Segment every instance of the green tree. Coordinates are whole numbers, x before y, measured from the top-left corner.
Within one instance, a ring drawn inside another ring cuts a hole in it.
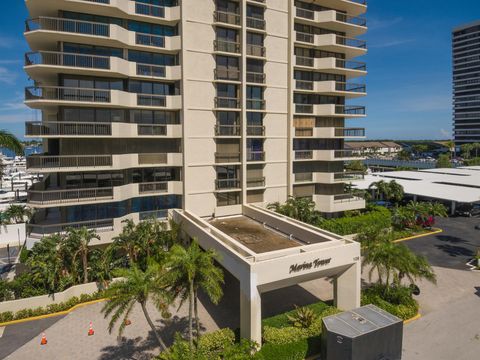
[[[195,317],[196,331],[197,340],[200,335],[200,327],[198,313],[198,291],[201,289],[209,298],[214,304],[218,304],[223,295],[222,285],[224,281],[222,270],[216,266],[214,262],[218,255],[212,250],[203,251],[195,240],[187,247],[179,245],[174,245],[171,249],[167,264],[169,271],[167,279],[172,290],[180,300],[180,307],[187,299],[189,303],[189,345],[191,350],[193,347],[193,317]]]
[[[461,148],[461,153],[463,158],[465,159],[469,159],[471,158],[471,154],[473,150],[473,144],[468,143],[466,144],[462,144],[460,148]]]
[[[319,212],[315,208],[316,204],[311,198],[289,197],[286,202],[282,204],[278,202],[268,204],[267,207],[268,209],[303,222],[310,224],[318,224],[323,220]]]
[[[119,330],[119,336],[122,335],[126,325],[126,321],[137,303],[140,305],[146,320],[151,328],[156,339],[162,351],[166,350],[166,346],[162,338],[158,332],[153,322],[147,309],[147,303],[151,299],[164,318],[170,317],[168,310],[169,304],[171,304],[171,298],[164,282],[166,272],[165,268],[158,264],[151,262],[145,271],[143,271],[135,265],[129,269],[121,269],[116,271],[115,275],[123,279],[113,282],[104,293],[107,301],[102,309],[105,318],[111,316],[108,328],[111,333],[117,322],[121,319]]]
[[[450,158],[447,154],[440,154],[437,160],[436,167],[439,168],[451,168],[452,166]]]
[[[3,147],[13,151],[18,155],[23,155],[24,151],[23,146],[20,141],[19,139],[9,132],[5,130],[0,130],[0,147]]]
[[[346,170],[350,171],[357,172],[361,173],[365,175],[367,171],[367,168],[361,160],[356,160],[348,162],[345,166]]]
[[[9,222],[13,222],[16,224],[27,222],[32,218],[33,214],[33,210],[24,205],[18,205],[12,204],[7,208],[3,214],[5,217]]]
[[[397,158],[400,160],[402,160],[406,161],[411,160],[412,155],[410,151],[403,149],[397,154]]]
[[[424,144],[416,144],[412,146],[412,151],[418,156],[419,156],[428,151],[428,146]]]
[[[381,180],[370,184],[369,189],[373,194],[373,198],[377,200],[382,200],[391,201],[395,203],[399,202],[403,199],[404,195],[404,191],[402,185],[398,184],[395,180],[388,182]]]
[[[75,263],[78,257],[80,257],[82,265],[83,273],[83,282],[84,284],[88,283],[88,270],[89,248],[90,242],[94,239],[100,240],[99,236],[94,230],[90,230],[85,227],[82,227],[78,229],[71,228],[67,230],[66,241],[68,247],[72,250],[73,262]]]
[[[452,140],[450,140],[446,142],[445,145],[449,150],[450,152],[450,158],[452,159],[455,155],[456,148],[455,146],[455,142]]]

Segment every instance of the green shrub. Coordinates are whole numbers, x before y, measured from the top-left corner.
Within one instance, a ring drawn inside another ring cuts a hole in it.
[[[228,346],[232,345],[235,341],[235,335],[233,331],[229,328],[225,328],[211,333],[206,334],[201,337],[199,341],[198,347],[202,354],[206,356],[211,359],[215,359],[219,358],[219,354],[223,352]]]
[[[26,248],[27,247],[22,247],[19,258],[20,263],[25,264],[28,258],[30,253],[29,252]]]
[[[293,310],[288,312],[284,313],[271,317],[262,320],[262,324],[265,328],[266,326],[279,328],[291,326],[288,316],[294,316],[297,310]],[[321,317],[323,317],[324,312],[333,309],[337,310],[323,302],[320,302],[305,306],[313,311]]]
[[[396,287],[391,287],[385,290],[385,286],[377,284],[363,291],[362,296],[362,305],[373,304],[399,318],[403,320],[407,320],[417,315],[419,310],[418,302],[413,297],[410,288],[404,286]]]
[[[14,319],[14,313],[9,311],[7,312],[0,313],[0,323],[11,321]]]
[[[264,345],[259,352],[255,355],[255,359],[260,360],[282,360],[286,359],[291,360],[303,360],[308,357],[320,353],[320,340],[319,336],[314,338],[304,339],[298,342],[280,345],[268,343]]]
[[[279,345],[282,344],[287,344],[297,342],[306,339],[310,337],[319,336],[321,332],[322,326],[322,320],[318,320],[307,328],[302,328],[291,326],[286,327],[282,328],[277,328],[265,326],[263,336],[265,343],[270,343]]]
[[[392,214],[387,208],[381,207],[373,207],[371,211],[361,215],[355,216],[350,216],[327,220],[320,223],[319,227],[323,229],[339,235],[346,235],[359,233],[363,228],[371,226],[386,228],[390,228],[392,225]]]

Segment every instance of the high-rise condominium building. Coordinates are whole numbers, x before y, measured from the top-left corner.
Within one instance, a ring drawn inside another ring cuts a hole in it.
[[[468,143],[480,142],[480,20],[479,21],[458,27],[453,30],[453,78],[454,110],[453,114],[454,120],[454,136],[456,145],[460,145]]]
[[[365,107],[349,103],[367,92],[361,78],[366,75],[366,65],[353,59],[366,53],[366,43],[356,38],[366,32],[366,22],[361,15],[367,10],[364,0],[25,0],[31,17],[26,23],[25,36],[32,51],[25,56],[25,69],[34,84],[26,89],[26,105],[41,112],[41,120],[26,123],[26,136],[43,139],[44,153],[27,158],[28,171],[44,174],[43,181],[29,190],[28,204],[38,209],[30,229],[32,236],[40,236],[73,227],[84,226],[97,229],[105,242],[120,231],[122,220],[129,218],[138,221],[152,216],[164,217],[169,208],[183,209],[202,217],[217,217],[242,214],[242,205],[283,202],[290,196],[312,198],[321,213],[330,214],[364,207],[364,201],[352,195],[348,184],[363,175],[344,171],[344,162],[357,157],[344,147],[345,139],[364,137],[364,128],[348,128],[348,119],[365,117]],[[456,38],[456,49],[474,40],[474,30],[461,30]]]

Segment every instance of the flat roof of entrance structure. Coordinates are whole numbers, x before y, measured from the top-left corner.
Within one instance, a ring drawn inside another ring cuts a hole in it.
[[[272,229],[257,221],[243,215],[224,218],[216,218],[209,221],[210,224],[219,230],[233,238],[251,250],[256,253],[263,253],[296,247],[304,245],[305,244],[282,233]]]

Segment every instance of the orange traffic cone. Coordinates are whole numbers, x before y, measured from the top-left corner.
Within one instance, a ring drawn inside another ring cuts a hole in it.
[[[93,336],[94,334],[93,326],[92,322],[90,322],[89,327],[88,336]]]
[[[42,336],[40,344],[42,345],[46,345],[47,343],[47,339],[45,333],[42,333]]]

